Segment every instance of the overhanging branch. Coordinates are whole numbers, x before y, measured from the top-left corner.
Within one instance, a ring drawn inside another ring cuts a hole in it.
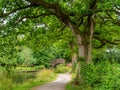
[[[114,12],[119,15],[120,13],[119,11],[112,9],[97,9],[93,12],[97,13],[102,12]]]
[[[96,39],[101,43],[100,46],[94,47],[97,48],[101,48],[107,44],[117,45],[120,44],[120,40],[116,40],[112,41],[105,39],[99,37],[94,35],[94,37],[92,38]]]
[[[17,21],[16,20],[16,24],[20,22],[24,19],[35,19],[43,16],[47,16],[54,15],[54,14],[42,13],[44,14],[30,16],[31,15],[26,15],[21,18]]]

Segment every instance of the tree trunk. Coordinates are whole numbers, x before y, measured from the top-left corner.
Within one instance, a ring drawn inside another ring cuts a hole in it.
[[[71,54],[72,66],[72,71],[70,72],[75,72],[76,70],[76,68],[77,64],[76,66],[77,62],[77,54],[75,50],[76,47],[74,46],[76,46],[75,42],[71,41],[70,40],[69,46],[70,44]]]
[[[91,59],[92,55],[91,57],[92,49],[92,41],[94,29],[94,22],[91,14],[89,17],[88,15],[88,18],[85,30],[83,31],[85,32],[82,32],[78,29],[80,28],[76,26],[71,23],[68,24],[72,31],[77,41],[78,47],[78,56],[83,58],[87,61],[84,62],[91,63],[92,61],[92,57]],[[75,83],[75,84],[79,84],[79,79],[81,79],[81,74],[80,76],[81,71],[81,67],[80,63],[82,62],[78,61],[77,64],[78,62],[77,73]]]
[[[74,46],[76,46],[75,43],[76,42],[70,41],[69,46],[70,44],[71,53],[72,63],[73,65],[76,61],[77,63],[77,54],[75,50],[76,47]]]
[[[73,64],[77,63],[77,54],[78,53],[74,52],[72,54],[72,64],[75,65]]]
[[[85,31],[86,32],[84,36],[84,43],[83,41],[84,49],[84,56],[87,63],[91,63],[92,61],[92,55],[91,57],[92,53],[92,41],[94,29],[94,21],[91,15],[89,16],[88,17],[88,22],[87,27]]]
[[[94,24],[92,19],[90,17],[88,20],[88,25],[86,29],[86,33],[84,33],[80,32],[79,28],[78,27],[73,25],[70,23],[69,22],[69,27],[70,27],[74,35],[74,36],[76,39],[78,46],[78,55],[79,57],[83,57],[86,61],[88,63],[92,62],[91,61],[91,57],[92,45],[92,40],[94,28]]]
[[[69,23],[69,27],[70,27],[77,41],[78,47],[78,56],[83,58],[87,61],[84,62],[91,63],[92,59],[91,60],[92,46],[92,40],[94,29],[94,22],[91,15],[89,16],[88,17],[87,25],[84,32],[85,33],[81,32],[80,31],[78,27],[73,25],[74,24]],[[78,61],[77,75],[76,76],[75,84],[79,84],[79,79],[81,78],[80,73],[81,67],[80,63],[82,62]]]
[[[87,64],[88,62],[88,64],[92,62],[92,54],[91,56],[92,50],[92,41],[88,41],[90,42],[84,45],[84,57],[86,61]]]

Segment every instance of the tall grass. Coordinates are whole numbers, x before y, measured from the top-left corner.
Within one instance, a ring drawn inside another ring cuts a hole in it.
[[[1,66],[0,69],[1,67],[0,72],[0,90],[12,90],[13,86],[14,86],[12,81],[13,80],[9,78],[7,73]]]
[[[0,90],[12,90],[12,89],[14,86],[12,80],[8,78],[4,78],[0,80]]]
[[[48,81],[52,79],[55,79],[55,73],[53,72],[53,70],[50,69],[43,69],[43,70],[41,70],[40,72],[37,73],[37,78],[36,78],[37,80]],[[50,79],[50,78],[52,78]]]

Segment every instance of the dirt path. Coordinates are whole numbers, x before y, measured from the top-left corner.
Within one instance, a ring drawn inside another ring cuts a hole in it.
[[[33,89],[34,90],[65,90],[65,86],[71,79],[71,75],[66,73],[67,74],[59,74],[57,79],[54,81],[42,86],[39,86]]]

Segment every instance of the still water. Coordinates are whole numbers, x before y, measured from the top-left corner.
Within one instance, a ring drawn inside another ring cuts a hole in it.
[[[36,77],[36,73],[38,72],[14,72],[14,73],[10,75],[10,77],[13,81],[15,83],[19,84],[24,82],[30,79],[34,79]]]

